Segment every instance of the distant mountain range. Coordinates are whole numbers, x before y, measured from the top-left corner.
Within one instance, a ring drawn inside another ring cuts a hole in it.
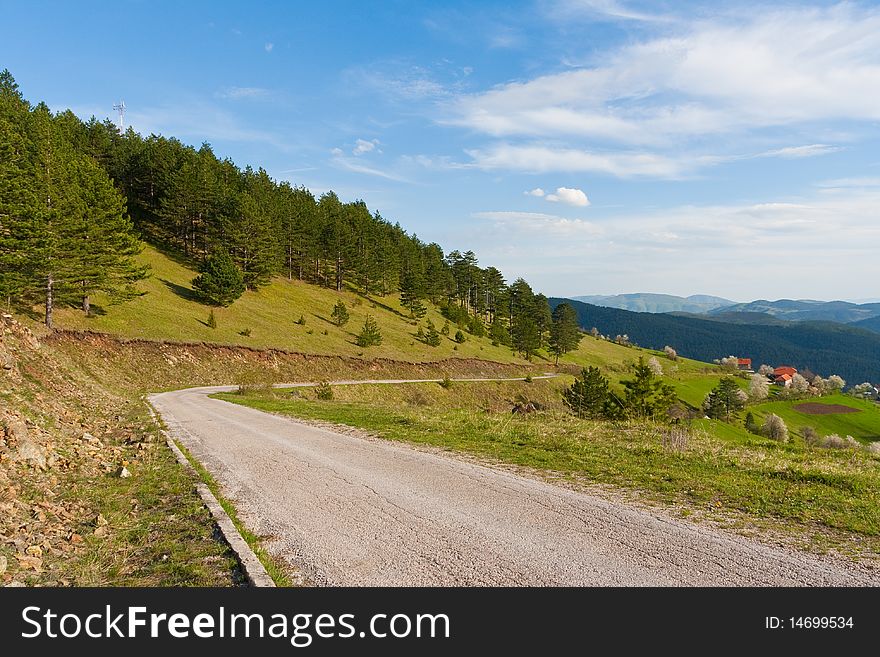
[[[861,320],[862,326],[822,321],[781,319],[769,313],[749,311],[698,315],[638,312],[599,306],[571,299],[550,298],[552,308],[563,302],[569,302],[577,312],[580,325],[588,331],[595,326],[603,335],[613,336],[627,334],[632,342],[653,349],[662,349],[666,344],[676,348],[681,355],[708,362],[730,355],[751,358],[755,364],[792,365],[800,369],[808,368],[825,376],[835,373],[841,375],[851,384],[880,381],[880,336],[878,323],[871,324],[871,319]],[[729,318],[747,320],[733,322]]]
[[[842,301],[827,301],[782,299],[774,301],[758,300],[746,303],[737,303],[723,298],[706,295],[694,295],[687,297],[661,294],[636,293],[615,295],[577,296],[571,299],[597,306],[646,313],[666,313],[693,316],[726,323],[782,326],[790,322],[836,322],[880,333],[880,303],[857,303]]]
[[[721,298],[707,295],[694,295],[687,297],[663,294],[639,293],[629,294],[585,296],[571,297],[575,300],[594,305],[637,312],[658,313],[684,312],[699,314],[706,313],[716,309],[735,305],[736,302]]]

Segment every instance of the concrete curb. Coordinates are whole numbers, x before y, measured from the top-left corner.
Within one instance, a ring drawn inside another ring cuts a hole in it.
[[[196,487],[200,496],[214,518],[224,538],[236,555],[251,586],[258,587],[275,587],[276,585],[259,559],[237,529],[229,516],[206,484],[200,481]],[[165,437],[167,444],[181,465],[200,479],[198,473],[185,455],[177,445],[167,431],[160,429],[160,433]],[[158,415],[148,400],[148,407],[154,419],[158,419]]]

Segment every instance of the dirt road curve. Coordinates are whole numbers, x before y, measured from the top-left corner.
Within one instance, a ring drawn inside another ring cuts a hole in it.
[[[300,569],[310,583],[327,585],[878,585],[877,572],[763,545],[725,533],[511,474],[398,444],[355,438],[207,397],[208,393],[231,389],[216,386],[157,394],[150,397],[171,431],[214,474],[248,526],[258,534],[272,536],[266,548]]]

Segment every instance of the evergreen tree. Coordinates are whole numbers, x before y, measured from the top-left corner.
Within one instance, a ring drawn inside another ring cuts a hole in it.
[[[400,301],[401,305],[409,310],[411,318],[420,319],[425,316],[427,310],[421,300],[424,298],[424,286],[422,277],[412,267],[407,267],[402,276],[400,282]]]
[[[382,342],[382,336],[378,325],[372,316],[368,315],[360,333],[357,338],[357,345],[361,347],[380,346]]]
[[[465,342],[466,338],[464,334],[461,330],[457,330],[455,334],[454,339],[457,343],[461,344]]]
[[[704,403],[704,409],[709,417],[729,421],[732,413],[745,408],[745,395],[732,377],[723,377],[718,385],[709,392]]]
[[[220,252],[205,259],[199,269],[199,275],[192,282],[193,288],[201,294],[204,299],[213,304],[221,306],[228,306],[241,296],[245,289],[244,279],[242,273],[227,253]]]
[[[661,418],[676,401],[676,395],[674,387],[663,382],[640,357],[638,362],[634,367],[634,375],[632,379],[621,381],[625,389],[625,396],[623,401],[626,414],[632,417],[647,419],[654,419]]]
[[[331,318],[337,326],[344,326],[349,320],[350,316],[345,303],[340,299],[335,305],[331,314]]]
[[[540,337],[538,327],[530,315],[519,315],[514,321],[511,333],[512,343],[513,349],[530,361],[540,346]]]
[[[576,348],[582,337],[579,327],[577,313],[571,305],[566,303],[561,303],[553,310],[549,342],[550,351],[555,355],[555,361],[557,365],[560,356]]]
[[[592,419],[597,419],[606,416],[608,407],[611,400],[611,393],[608,379],[604,377],[598,368],[594,367],[583,368],[580,375],[570,387],[563,392],[563,400],[566,405],[577,417]]]
[[[441,344],[442,339],[435,326],[431,320],[428,320],[424,338],[425,343],[435,348]]]

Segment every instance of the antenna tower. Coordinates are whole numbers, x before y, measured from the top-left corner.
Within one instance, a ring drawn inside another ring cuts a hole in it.
[[[113,104],[113,109],[118,112],[118,126],[121,134],[125,129],[125,116],[126,106],[124,100],[122,100],[117,104]]]

